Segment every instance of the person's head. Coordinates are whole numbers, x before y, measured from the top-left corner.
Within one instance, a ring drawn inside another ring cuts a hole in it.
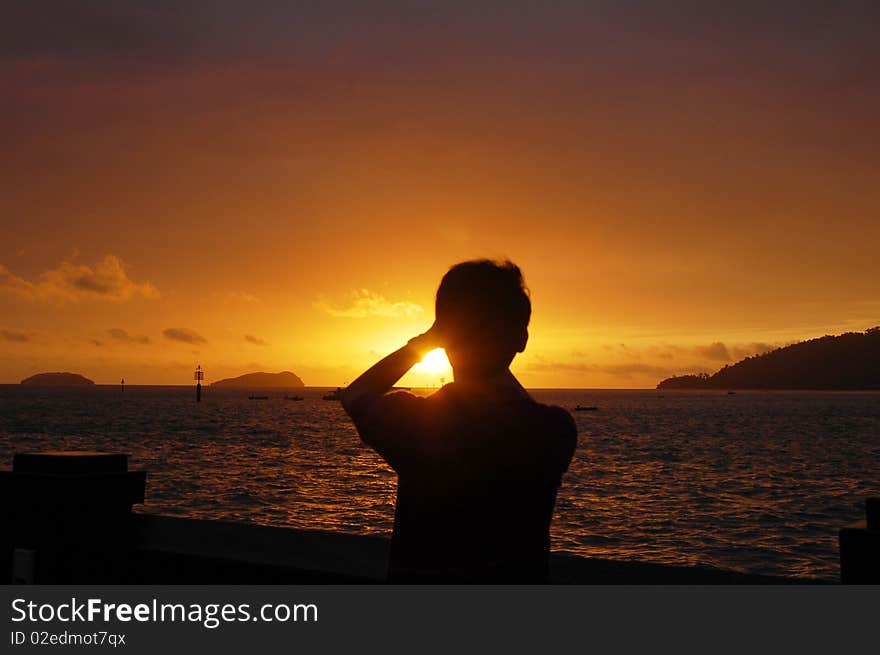
[[[444,335],[445,349],[455,372],[479,376],[491,376],[508,368],[515,354],[525,349],[531,310],[529,295],[519,268],[510,261],[473,260],[460,263],[452,267],[444,276],[437,291],[435,308],[437,324]]]

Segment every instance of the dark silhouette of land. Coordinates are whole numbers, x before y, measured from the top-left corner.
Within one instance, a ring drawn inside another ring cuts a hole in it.
[[[44,386],[80,386],[95,385],[93,381],[79,374],[67,372],[49,372],[33,375],[21,381],[21,385]]]
[[[515,355],[526,348],[531,304],[518,266],[484,260],[456,264],[442,279],[436,298],[436,320],[431,328],[373,366],[338,395],[364,442],[374,448],[399,476],[388,580],[397,583],[538,583],[548,581],[549,529],[557,492],[576,446],[577,432],[572,416],[562,408],[540,404],[532,399],[508,369]],[[395,383],[425,355],[436,347],[445,348],[455,379],[427,398],[401,391],[389,393]]]
[[[287,371],[277,373],[272,373],[258,372],[246,374],[233,378],[224,379],[214,382],[211,386],[251,388],[301,388],[305,386],[303,382],[298,376],[291,372]]]
[[[811,390],[880,390],[880,327],[874,327],[863,333],[847,333],[837,336],[827,336],[798,343],[759,355],[749,357],[733,365],[726,366],[712,375],[704,374],[677,376],[665,379],[657,385],[657,389],[788,389]]]

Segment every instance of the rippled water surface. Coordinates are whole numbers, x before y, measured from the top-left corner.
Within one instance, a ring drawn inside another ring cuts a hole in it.
[[[837,529],[862,517],[864,497],[880,494],[880,393],[804,392],[695,392],[540,390],[532,393],[538,400],[571,408],[578,404],[597,406],[597,412],[575,412],[580,443],[559,495],[553,527],[553,548],[581,554],[679,564],[702,564],[757,573],[835,579],[838,575]],[[9,467],[15,452],[48,449],[94,449],[130,452],[132,467],[149,470],[145,512],[361,533],[390,533],[396,477],[373,452],[362,445],[339,403],[321,400],[322,389],[305,389],[303,402],[284,400],[284,392],[264,391],[269,400],[249,400],[250,391],[208,389],[202,403],[195,404],[191,387],[129,387],[123,396],[116,387],[50,389],[0,385],[0,465]]]

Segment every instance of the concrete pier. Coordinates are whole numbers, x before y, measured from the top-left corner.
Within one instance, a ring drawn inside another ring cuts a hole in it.
[[[880,584],[880,498],[867,498],[865,505],[865,520],[859,521],[841,529],[839,534],[841,582],[845,584]]]
[[[2,555],[0,583],[77,584],[327,584],[384,583],[390,546],[388,538],[132,513],[132,505],[143,503],[146,479],[144,471],[129,471],[125,454],[55,452],[16,455],[12,471],[0,471],[0,551]],[[551,583],[558,584],[796,584],[814,581],[747,574],[711,568],[670,566],[643,562],[617,561],[555,553],[551,555]]]
[[[4,572],[15,571],[17,580],[41,583],[69,583],[87,580],[95,582],[112,582],[126,564],[126,555],[129,549],[131,510],[134,503],[143,503],[146,477],[144,471],[128,471],[126,455],[89,452],[46,452],[15,455],[12,471],[0,471],[0,520],[3,526],[0,548],[5,561]]]

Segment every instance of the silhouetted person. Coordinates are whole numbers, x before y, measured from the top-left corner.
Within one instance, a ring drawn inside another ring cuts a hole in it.
[[[542,582],[547,580],[550,524],[557,490],[576,445],[576,429],[571,415],[563,408],[535,403],[508,369],[514,356],[526,348],[531,305],[519,268],[510,262],[477,261],[461,262],[446,273],[437,292],[434,326],[370,368],[339,395],[364,441],[375,449],[398,474],[398,490],[389,569],[390,582]],[[426,398],[403,392],[387,393],[398,380],[431,349],[444,347],[453,369],[454,381]]]

